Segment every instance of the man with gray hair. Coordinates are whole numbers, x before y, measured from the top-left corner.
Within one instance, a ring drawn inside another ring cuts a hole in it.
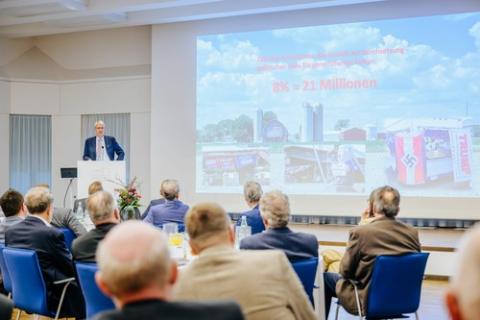
[[[113,197],[109,192],[103,191],[98,191],[87,198],[87,207],[90,218],[95,226],[96,227],[87,233],[75,239],[72,245],[72,251],[73,259],[77,261],[88,262],[96,262],[95,255],[97,248],[99,242],[104,239],[107,233],[120,222],[119,210]]]
[[[105,312],[99,315],[95,319],[100,320],[129,319],[142,320],[159,319],[182,320],[186,319],[215,320],[226,319],[239,320],[243,319],[242,313],[238,305],[233,302],[210,302],[206,303],[184,302],[170,302],[172,289],[177,277],[177,265],[170,257],[167,240],[163,232],[145,223],[138,221],[126,221],[111,231],[98,246],[97,255],[98,266],[99,270],[96,275],[96,282],[102,291],[113,299],[118,310]]]
[[[464,234],[459,247],[459,257],[454,275],[450,279],[450,285],[445,295],[445,301],[451,320],[473,320],[480,319],[480,266],[480,225],[478,224]]]
[[[241,249],[261,250],[272,249],[278,249],[284,251],[290,261],[295,261],[318,257],[318,239],[313,235],[300,232],[293,232],[288,226],[290,214],[290,207],[288,197],[280,191],[276,190],[264,194],[260,200],[260,211],[266,228],[265,232],[250,236],[243,239],[240,244]]]
[[[275,250],[261,251],[234,250],[234,235],[229,216],[222,207],[214,203],[204,203],[193,206],[184,218],[192,253],[199,256],[182,270],[175,292],[175,299],[192,299],[196,300],[225,298],[237,301],[241,306],[246,318],[250,320],[262,319],[315,319],[314,311],[302,286],[292,267],[282,252]]]
[[[188,206],[179,200],[179,194],[180,190],[178,180],[168,179],[162,182],[161,189],[161,194],[165,200],[165,202],[161,204],[152,207],[150,211],[145,218],[144,221],[158,227],[162,227],[166,223],[177,223],[179,226],[179,231],[183,233],[184,227],[184,217],[189,208]]]
[[[253,234],[259,233],[265,230],[265,228],[259,209],[259,202],[263,192],[262,188],[260,184],[254,181],[249,181],[244,184],[244,199],[250,209],[250,210],[243,213],[240,215],[246,217],[247,223],[251,228],[252,235]],[[242,218],[237,221],[237,225],[240,226]]]
[[[47,301],[50,309],[54,311],[57,306],[62,292],[63,286],[54,284],[54,282],[70,278],[75,276],[71,255],[66,246],[63,233],[56,228],[52,227],[50,223],[53,215],[53,198],[49,190],[44,187],[34,187],[27,192],[24,200],[27,208],[30,214],[22,221],[12,226],[6,231],[5,238],[6,246],[16,248],[35,250],[38,256],[39,262],[47,290]],[[61,317],[67,317],[85,318],[85,307],[82,294],[76,283],[72,282],[68,287],[61,311]]]
[[[395,188],[388,186],[383,186],[372,191],[370,198],[373,202],[371,215],[375,217],[370,223],[358,226],[351,230],[345,254],[340,263],[340,273],[324,272],[325,294],[325,303],[327,318],[332,297],[338,297],[341,304],[349,313],[358,314],[353,284],[349,280],[356,281],[362,308],[362,314],[365,314],[366,299],[376,257],[380,255],[397,255],[414,252],[420,252],[421,248],[418,236],[418,231],[412,227],[396,219],[400,208],[400,194]]]
[[[83,160],[106,161],[111,161],[115,160],[115,155],[117,155],[117,160],[124,160],[125,155],[124,151],[120,145],[113,136],[105,136],[105,125],[103,121],[99,120],[95,122],[95,129],[96,135],[87,139],[86,139],[84,147]]]

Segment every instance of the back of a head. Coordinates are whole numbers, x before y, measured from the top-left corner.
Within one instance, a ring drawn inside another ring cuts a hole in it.
[[[17,191],[13,189],[9,189],[1,196],[0,201],[0,206],[5,216],[8,217],[13,216],[19,213],[23,205],[24,201],[22,194]]]
[[[480,224],[477,224],[464,235],[459,247],[459,252],[456,269],[453,276],[450,280],[450,290],[456,297],[459,309],[462,315],[464,320],[475,320],[480,319],[480,260]]]
[[[103,191],[98,191],[88,197],[87,202],[87,208],[91,219],[95,224],[99,222],[107,220],[112,218],[114,214],[114,210],[116,209],[116,203],[113,197],[109,192]]]
[[[161,182],[161,188],[160,192],[163,197],[168,200],[174,200],[178,198],[179,192],[179,184],[177,180],[171,179],[167,179]]]
[[[185,226],[190,238],[190,241],[195,244],[198,248],[202,249],[206,248],[223,240],[227,241],[231,221],[225,210],[219,205],[215,203],[203,203],[192,206],[185,216]]]
[[[25,196],[24,200],[28,210],[30,214],[40,214],[46,211],[53,203],[53,197],[50,192],[48,188],[41,186],[43,187],[35,187],[29,190]]]
[[[268,226],[274,228],[286,227],[288,224],[290,213],[290,208],[288,196],[278,190],[274,190],[266,193],[261,197],[259,206],[261,214],[263,219],[267,220]]]
[[[249,203],[258,203],[263,193],[263,192],[262,188],[260,184],[254,181],[249,181],[244,184],[244,196],[245,200]]]
[[[99,191],[103,191],[103,186],[101,182],[99,181],[94,181],[89,185],[88,190],[88,195],[91,195]]]
[[[102,280],[113,296],[121,299],[137,293],[147,288],[154,288],[161,289],[165,288],[168,284],[172,263],[168,248],[168,243],[166,238],[162,231],[148,224],[138,221],[127,221],[117,226],[110,231],[99,245],[96,252],[97,261]]]
[[[400,195],[397,189],[390,186],[383,186],[372,191],[371,199],[373,199],[373,206],[374,212],[379,213],[391,218],[397,216],[400,208],[399,206],[400,202]]]

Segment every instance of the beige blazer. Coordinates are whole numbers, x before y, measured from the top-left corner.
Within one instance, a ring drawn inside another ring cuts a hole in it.
[[[379,255],[397,255],[412,252],[419,252],[421,249],[417,230],[411,226],[392,218],[382,217],[374,220],[368,224],[355,227],[351,230],[345,254],[342,259],[340,265],[340,273],[344,279],[352,279],[358,281],[359,294],[362,306],[362,312],[364,315],[365,310],[367,294],[369,287],[375,259]],[[349,313],[358,314],[357,310],[354,289],[348,281],[342,279],[337,282],[336,291],[342,305]]]
[[[315,314],[301,283],[283,252],[275,250],[262,250],[254,251],[246,250],[236,251],[228,246],[221,245],[206,249],[193,262],[180,272],[174,295],[176,300],[232,299],[238,302],[241,306],[246,318],[250,320],[279,319],[315,319]]]

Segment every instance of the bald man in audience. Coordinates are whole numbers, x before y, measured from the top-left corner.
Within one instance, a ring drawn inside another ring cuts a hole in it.
[[[259,206],[263,221],[266,227],[266,231],[242,239],[240,246],[241,249],[261,250],[272,249],[278,249],[284,251],[288,258],[291,262],[318,257],[318,241],[315,235],[301,232],[295,232],[288,228],[288,224],[290,215],[290,206],[288,196],[277,190],[266,193],[261,197]]]
[[[219,302],[170,302],[172,287],[177,278],[177,265],[170,257],[167,239],[161,231],[145,223],[137,221],[127,221],[112,230],[100,244],[97,253],[97,257],[99,270],[96,275],[97,284],[103,292],[114,299],[117,310],[103,313],[96,317],[97,320],[125,320],[129,319],[142,320],[160,319],[179,320],[189,319],[208,320],[226,319],[237,320],[243,319],[242,312],[236,303],[227,301]]]
[[[239,302],[248,320],[279,319],[315,319],[315,314],[302,285],[288,260],[283,252],[275,250],[255,251],[245,250],[239,251],[234,249],[234,234],[230,219],[225,210],[216,203],[203,203],[192,207],[186,215],[185,224],[193,254],[199,256],[183,269],[180,275],[175,296],[177,300],[191,299],[195,300],[228,298]]]
[[[477,224],[464,235],[459,247],[459,256],[453,277],[450,278],[450,285],[445,297],[446,304],[451,320],[475,320],[480,319],[480,241],[480,224]]]
[[[162,182],[161,191],[164,198],[165,202],[152,207],[150,211],[145,218],[144,221],[158,227],[162,227],[166,223],[175,223],[179,224],[179,231],[183,232],[184,217],[189,208],[188,206],[179,200],[179,194],[180,190],[178,180],[168,179]]]
[[[116,202],[111,194],[105,191],[99,191],[89,196],[87,200],[87,206],[89,215],[91,220],[96,227],[82,236],[74,240],[72,246],[72,254],[74,260],[84,262],[96,262],[95,256],[98,244],[102,240],[103,240],[107,233],[120,222],[120,217]]]

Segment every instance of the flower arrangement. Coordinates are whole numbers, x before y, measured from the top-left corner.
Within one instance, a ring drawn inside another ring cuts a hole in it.
[[[126,185],[122,185],[122,187],[114,190],[119,193],[118,204],[121,212],[125,210],[125,209],[136,208],[140,207],[140,200],[142,197],[137,190],[137,177],[135,177]]]

